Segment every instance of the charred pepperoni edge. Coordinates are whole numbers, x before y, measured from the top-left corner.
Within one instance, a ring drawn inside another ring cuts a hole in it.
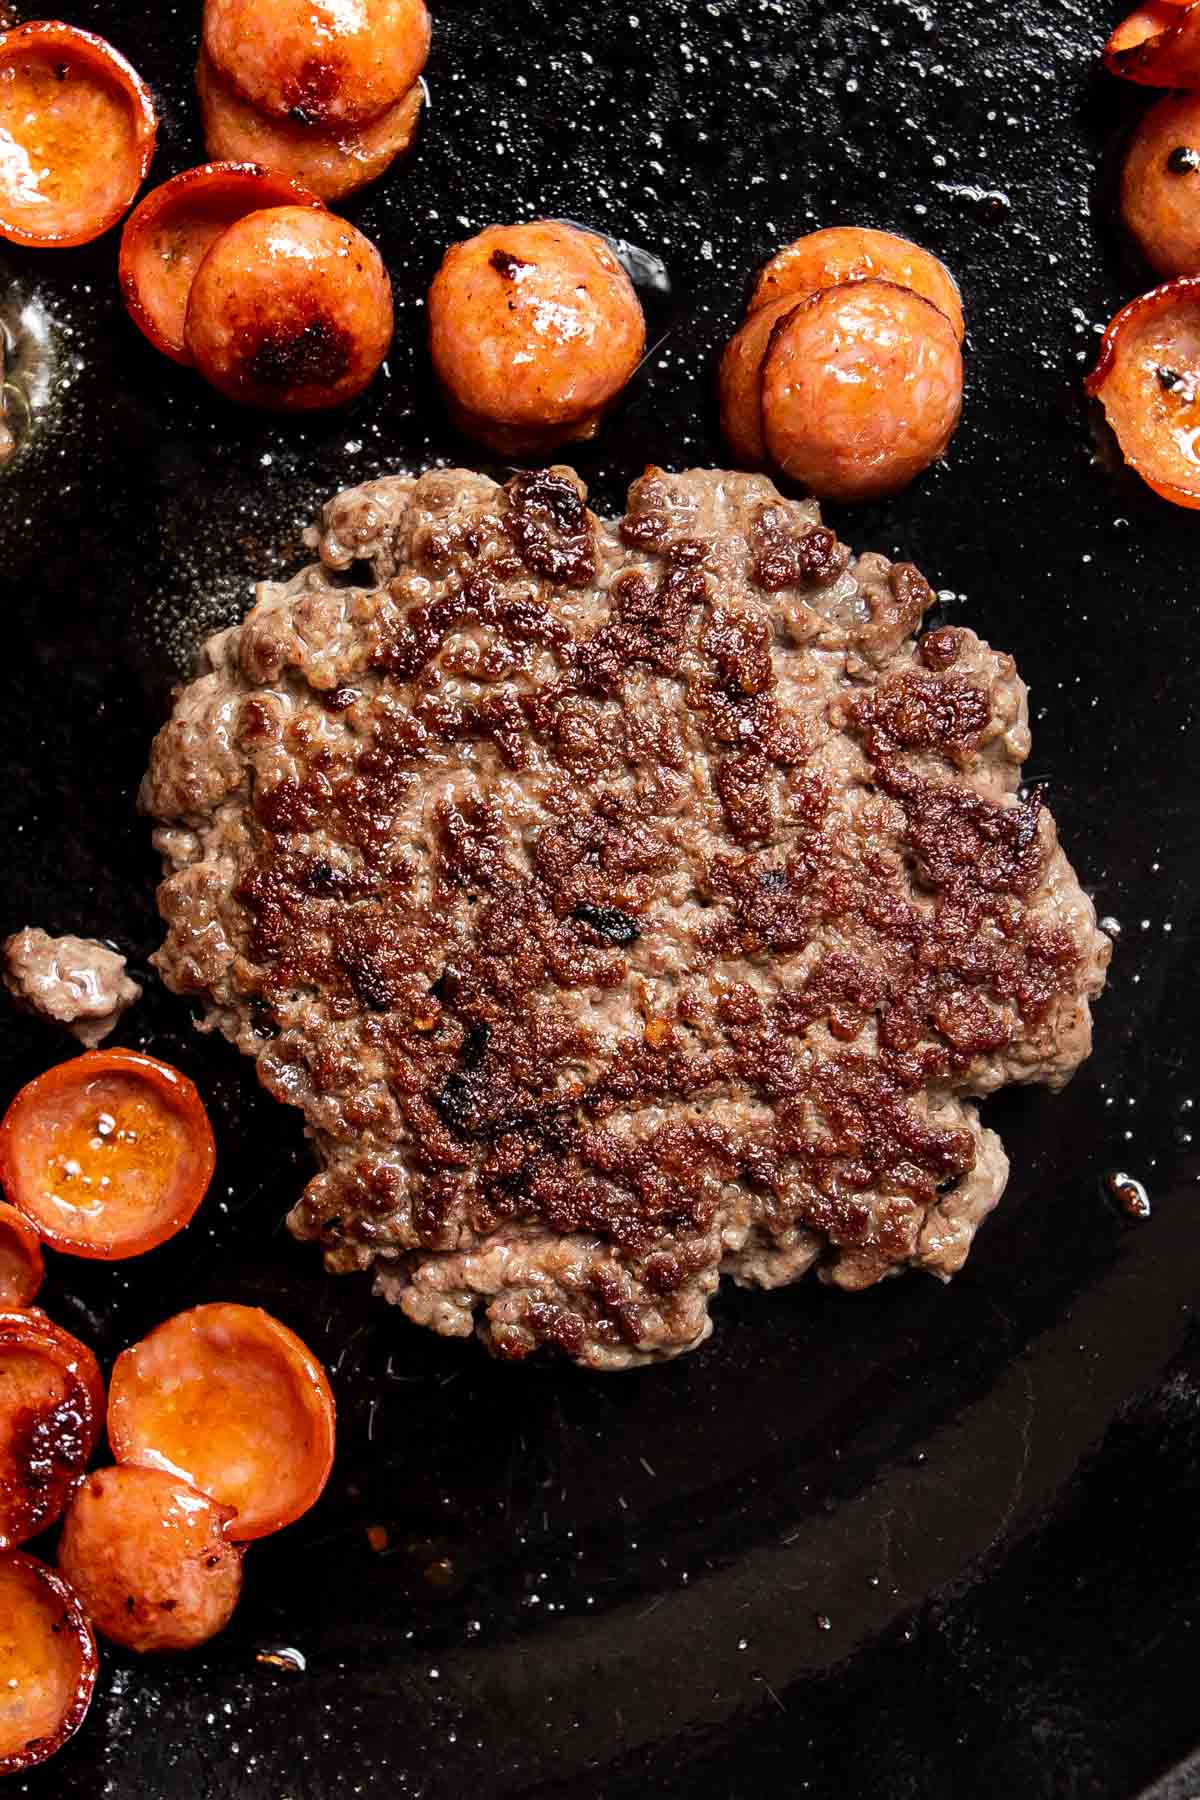
[[[1178,5],[1169,0],[1150,0],[1149,4],[1138,7],[1113,30],[1102,51],[1104,66],[1115,76],[1148,86],[1187,87],[1200,83],[1200,4]],[[1145,21],[1152,27],[1137,38],[1127,31],[1135,20]]]
[[[68,1395],[50,1414],[30,1408],[27,1423],[18,1415],[9,1454],[20,1482],[25,1468],[37,1457],[54,1459],[55,1472],[36,1488],[37,1504],[27,1495],[15,1508],[13,1543],[22,1542],[45,1529],[61,1515],[74,1480],[84,1472],[96,1447],[105,1416],[105,1392],[99,1367],[91,1350],[39,1312],[0,1311],[0,1355],[8,1347],[20,1348],[60,1368],[69,1378]],[[46,1439],[45,1420],[61,1413],[57,1442]],[[68,1450],[62,1454],[67,1433],[73,1438]],[[5,1467],[0,1463],[0,1479]]]
[[[25,1214],[45,1242],[58,1251],[94,1260],[118,1260],[145,1253],[178,1233],[190,1222],[206,1193],[215,1167],[215,1142],[205,1106],[192,1082],[172,1066],[134,1050],[91,1051],[54,1066],[19,1090],[0,1123],[0,1180],[10,1200]],[[180,1116],[198,1160],[192,1188],[176,1208],[166,1230],[161,1226],[118,1248],[100,1246],[97,1241],[81,1239],[47,1225],[38,1213],[22,1205],[15,1143],[21,1129],[23,1111],[47,1100],[52,1101],[61,1090],[73,1090],[92,1076],[106,1073],[139,1077]]]
[[[211,161],[179,173],[147,194],[132,211],[122,231],[118,272],[126,307],[133,321],[152,344],[175,361],[191,364],[185,345],[171,345],[159,329],[150,308],[142,300],[138,262],[149,237],[170,211],[177,209],[181,220],[186,222],[189,199],[217,191],[227,183],[232,192],[258,181],[264,190],[260,205],[247,204],[244,213],[290,203],[325,210],[324,201],[287,175],[253,162]]]
[[[57,21],[34,21],[19,25],[0,35],[0,67],[29,49],[59,51],[66,60],[71,52],[82,62],[116,76],[132,104],[138,144],[138,186],[144,181],[152,161],[157,135],[157,116],[149,88],[129,61],[103,38],[87,30]],[[83,233],[36,232],[3,219],[4,196],[0,190],[0,218],[3,222],[3,234],[12,241],[35,246],[73,247],[94,240],[116,223],[133,199],[104,214],[101,223]]]
[[[1140,322],[1154,312],[1168,310],[1179,302],[1191,302],[1200,314],[1200,275],[1177,277],[1137,297],[1118,312],[1105,332],[1096,366],[1084,379],[1084,388],[1089,397],[1102,399],[1105,382],[1115,369],[1121,338],[1127,328]],[[1195,490],[1147,475],[1142,462],[1136,455],[1132,455],[1118,437],[1124,461],[1163,497],[1187,508],[1200,508],[1200,480]]]
[[[46,1761],[67,1743],[83,1723],[91,1704],[99,1668],[99,1660],[95,1639],[80,1602],[70,1585],[57,1573],[38,1559],[19,1551],[5,1553],[2,1560],[27,1572],[30,1581],[50,1591],[63,1608],[60,1629],[67,1629],[80,1657],[80,1672],[72,1700],[53,1737],[32,1740],[23,1751],[0,1757],[0,1777],[24,1772]]]

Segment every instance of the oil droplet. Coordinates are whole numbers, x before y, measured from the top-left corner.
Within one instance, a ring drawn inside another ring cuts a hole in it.
[[[1126,1172],[1118,1170],[1109,1172],[1105,1178],[1106,1189],[1128,1217],[1139,1220],[1148,1219],[1151,1215],[1151,1201],[1144,1184]]]

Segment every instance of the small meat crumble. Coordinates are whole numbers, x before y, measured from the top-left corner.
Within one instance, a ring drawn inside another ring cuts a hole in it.
[[[1090,1050],[1090,1011],[1111,954],[1038,794],[1018,787],[1029,744],[1025,690],[1012,660],[961,627],[919,633],[933,594],[916,569],[842,546],[810,502],[784,501],[765,477],[716,471],[646,472],[617,523],[592,516],[574,472],[560,466],[497,484],[464,470],[374,481],[332,500],[313,539],[321,560],[284,585],[265,581],[244,624],[217,636],[156,742],[142,797],[167,867],[159,898],[168,936],[156,962],[173,990],[207,1000],[205,1020],[254,1058],[267,1091],[302,1110],[321,1165],[289,1221],[336,1272],[373,1268],[377,1290],[419,1322],[517,1360],[548,1344],[591,1368],[616,1369],[686,1351],[704,1341],[720,1276],[772,1288],[810,1270],[848,1290],[911,1267],[950,1277],[1005,1186],[1008,1160],[974,1103],[1008,1082],[1063,1085]]]
[[[86,1048],[94,1048],[115,1029],[123,1014],[141,998],[142,988],[126,974],[126,958],[99,942],[70,935],[53,938],[39,928],[28,927],[9,937],[4,943],[2,977],[5,985],[20,1004],[66,1026]]]

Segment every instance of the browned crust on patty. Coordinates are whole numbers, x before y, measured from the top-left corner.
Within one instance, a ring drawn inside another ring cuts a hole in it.
[[[142,802],[164,824],[163,975],[178,991],[206,996],[212,1023],[254,1055],[267,1090],[304,1109],[322,1166],[291,1219],[338,1270],[375,1265],[379,1286],[414,1318],[457,1335],[478,1322],[493,1351],[518,1358],[545,1342],[599,1368],[675,1353],[701,1340],[720,1272],[772,1286],[810,1268],[849,1288],[910,1265],[952,1274],[1004,1183],[1006,1159],[970,1100],[1010,1080],[1062,1083],[1089,1049],[1088,999],[1100,991],[1109,951],[1037,794],[1017,793],[1029,741],[1023,688],[1011,661],[962,628],[916,635],[933,595],[914,568],[850,554],[807,502],[784,502],[764,477],[648,470],[615,527],[591,516],[574,473],[554,468],[495,484],[458,470],[370,483],[325,508],[320,563],[285,586],[264,584],[247,622],[208,645],[210,672],[186,690],[157,742]]]

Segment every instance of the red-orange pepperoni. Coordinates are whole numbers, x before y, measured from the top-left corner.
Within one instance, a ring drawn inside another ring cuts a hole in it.
[[[182,172],[148,194],[133,211],[122,232],[119,271],[126,307],[137,326],[155,346],[176,361],[188,362],[184,333],[187,305],[196,269],[210,246],[231,223],[251,212],[278,205],[323,205],[318,197],[287,177],[250,162],[215,162]]]
[[[175,1234],[190,1221],[207,1189],[215,1162],[215,1147],[207,1115],[192,1082],[170,1066],[131,1050],[92,1051],[54,1067],[19,1091],[0,1125],[0,1179],[8,1196],[54,1249],[87,1259],[114,1260],[142,1254]]]
[[[1122,220],[1150,266],[1163,276],[1200,274],[1200,94],[1167,95],[1148,109],[1132,134],[1121,177],[1120,204]]]
[[[80,1603],[64,1579],[32,1556],[18,1552],[0,1556],[0,1777],[25,1772],[53,1756],[78,1730],[90,1706],[99,1667],[95,1642]]]
[[[31,246],[62,247],[87,243],[114,225],[131,204],[150,164],[158,125],[149,92],[133,67],[110,45],[92,33],[55,21],[22,24],[0,35],[0,236]]]
[[[852,281],[881,279],[909,289],[929,301],[948,318],[961,344],[965,330],[961,296],[955,279],[937,257],[903,237],[866,227],[827,227],[800,238],[775,254],[759,273],[750,303],[751,312],[787,295],[797,297]]]
[[[211,247],[194,277],[184,332],[188,350],[199,373],[235,403],[280,411],[311,411],[349,404],[370,383],[388,352],[394,327],[390,282],[377,249],[351,225],[327,212],[284,206],[254,213],[230,226]]]
[[[1088,393],[1099,398],[1127,462],[1157,494],[1184,508],[1200,509],[1200,276],[1178,278],[1131,301],[1112,321],[1103,340],[1099,361],[1085,383]]]
[[[340,201],[378,179],[391,164],[408,153],[416,138],[425,96],[423,85],[417,81],[398,102],[364,125],[333,130],[269,116],[239,95],[214,69],[202,51],[196,77],[208,153],[215,158],[254,162],[283,173],[327,202]]]
[[[962,362],[954,331],[944,315],[915,292],[871,279],[815,293],[786,317],[773,332],[763,368],[763,418],[765,443],[772,460],[788,476],[822,498],[851,501],[895,493],[944,452],[961,413]]]
[[[596,234],[559,221],[536,221],[512,226],[494,225],[448,249],[430,290],[428,308],[431,355],[454,422],[470,437],[506,454],[541,453],[562,442],[594,437],[604,413],[635,373],[645,348],[645,320],[633,284],[608,244]]]
[[[424,0],[205,0],[202,47],[213,65],[250,102],[267,115],[336,128],[366,124],[396,103],[415,83],[426,64],[430,42],[430,19]]]
[[[322,1365],[293,1332],[259,1308],[215,1303],[175,1316],[119,1357],[110,1382],[109,1439],[119,1463],[137,1463],[171,1472],[236,1512],[227,1534],[237,1542],[275,1532],[307,1511],[321,1494],[333,1463],[336,1409]]]
[[[1200,86],[1200,3],[1182,7],[1167,0],[1149,0],[1121,21],[1108,39],[1102,56],[1110,73],[1146,86],[1188,88]]]
[[[4,1202],[0,1202],[0,1310],[6,1311],[28,1307],[40,1288],[44,1272],[40,1240],[36,1232],[19,1210]]]
[[[236,1606],[242,1586],[242,1552],[228,1540],[225,1529],[233,1513],[177,1477],[155,1468],[124,1465],[95,1471],[81,1482],[66,1512],[58,1554],[59,1568],[74,1588],[95,1628],[112,1641],[139,1652],[189,1650],[207,1641],[225,1627]]]
[[[0,1551],[25,1542],[52,1524],[60,1516],[72,1486],[86,1468],[96,1444],[104,1417],[104,1389],[96,1359],[88,1348],[37,1311],[0,1312]]]

